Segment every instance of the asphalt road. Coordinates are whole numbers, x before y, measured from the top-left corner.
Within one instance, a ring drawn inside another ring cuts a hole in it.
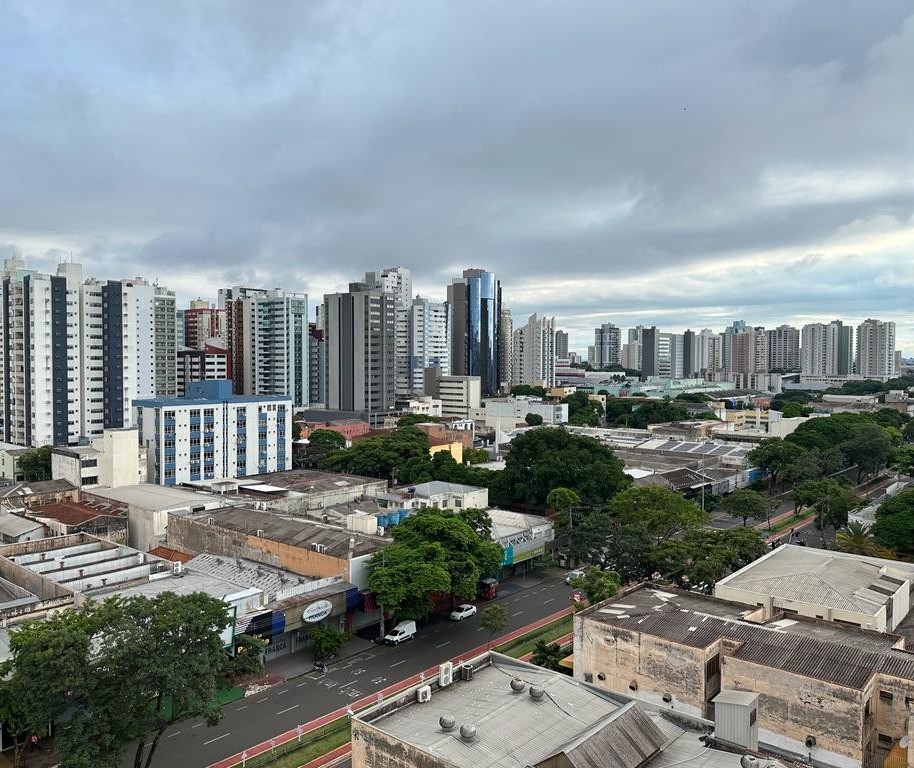
[[[249,696],[224,707],[221,722],[210,729],[201,718],[183,721],[167,731],[160,742],[153,762],[154,766],[180,766],[188,768],[201,768],[339,708],[367,695],[485,643],[487,636],[476,616],[458,623],[436,618],[429,625],[420,627],[415,640],[396,647],[378,646],[331,666],[326,676],[310,673],[274,686],[256,695]],[[510,617],[505,632],[521,627],[555,612],[568,605],[572,590],[559,579],[552,579],[495,600],[507,608]],[[132,765],[132,753],[128,753],[121,765]]]

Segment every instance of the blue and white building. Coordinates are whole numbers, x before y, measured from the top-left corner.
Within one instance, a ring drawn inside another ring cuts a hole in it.
[[[292,458],[292,398],[284,396],[233,395],[231,380],[187,382],[185,396],[134,400],[133,405],[134,424],[139,428],[139,443],[147,448],[147,480],[151,483],[170,486],[187,482],[241,477],[291,469]]]

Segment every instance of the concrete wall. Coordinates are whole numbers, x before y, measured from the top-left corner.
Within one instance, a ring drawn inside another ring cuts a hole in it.
[[[105,430],[102,436],[93,440],[93,447],[100,451],[98,459],[98,484],[113,488],[140,484],[141,480],[140,464],[139,431],[134,428],[119,430]]]
[[[161,510],[148,510],[130,504],[128,508],[129,534],[129,546],[143,551],[147,551],[166,542],[169,519],[169,511]]]
[[[259,537],[221,528],[216,525],[208,525],[205,518],[193,520],[181,515],[170,515],[168,530],[168,544],[190,552],[206,552],[231,557],[241,557],[288,570],[298,574],[319,578],[338,576],[348,579],[348,562],[343,559]]]
[[[451,764],[422,751],[407,743],[388,736],[367,723],[353,719],[352,724],[352,768],[454,768]]]

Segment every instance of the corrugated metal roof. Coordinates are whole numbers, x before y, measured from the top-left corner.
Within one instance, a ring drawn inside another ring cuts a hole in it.
[[[617,768],[636,768],[658,752],[666,742],[665,735],[645,712],[633,703],[629,703],[605,723],[577,739],[574,744],[561,750],[575,768],[604,768],[608,765]]]

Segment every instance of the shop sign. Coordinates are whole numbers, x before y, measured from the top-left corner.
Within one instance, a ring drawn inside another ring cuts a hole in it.
[[[333,604],[328,600],[319,600],[309,605],[302,613],[302,622],[315,623],[327,618],[333,611]]]

